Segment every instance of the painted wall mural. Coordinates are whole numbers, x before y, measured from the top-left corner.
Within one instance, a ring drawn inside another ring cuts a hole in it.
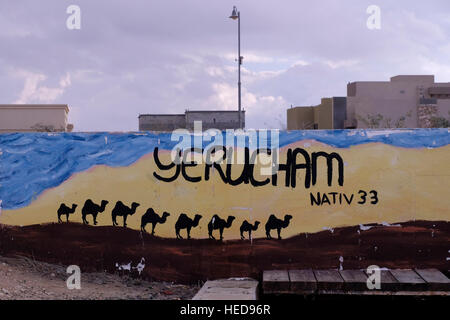
[[[58,225],[77,223],[93,229],[107,226],[119,229],[135,230],[162,238],[172,238],[180,241],[217,239],[243,241],[262,239],[289,239],[293,237],[324,232],[333,233],[335,229],[352,227],[360,233],[377,226],[394,229],[399,226],[417,221],[445,225],[445,235],[448,239],[448,223],[450,219],[450,133],[448,129],[407,129],[401,130],[385,130],[285,131],[279,132],[279,165],[271,175],[261,175],[261,163],[252,164],[248,141],[244,149],[244,162],[239,164],[211,164],[173,163],[171,152],[179,141],[171,141],[171,133],[16,133],[0,135],[0,224],[21,227],[54,223]],[[202,141],[200,152],[210,142]],[[224,156],[229,146],[224,142]]]

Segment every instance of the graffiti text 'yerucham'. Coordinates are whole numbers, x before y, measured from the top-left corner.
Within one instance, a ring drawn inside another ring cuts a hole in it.
[[[257,155],[263,153],[270,154],[270,149],[256,149],[251,155],[249,149],[245,148],[245,162],[237,168],[233,170],[237,165],[231,163],[227,163],[223,166],[217,161],[204,164],[204,176],[192,176],[188,174],[188,168],[195,167],[199,165],[192,161],[173,161],[168,164],[161,163],[158,153],[158,148],[156,147],[153,154],[155,162],[159,170],[163,172],[172,173],[168,176],[155,172],[153,174],[158,180],[166,182],[172,182],[179,178],[180,174],[186,181],[193,182],[199,182],[203,179],[209,181],[211,169],[214,168],[218,173],[223,182],[234,186],[242,184],[250,184],[256,187],[266,185],[270,183],[274,186],[278,186],[278,173],[283,172],[285,177],[284,182],[284,186],[295,188],[297,185],[297,170],[304,170],[304,187],[307,189],[312,186],[316,185],[318,173],[318,163],[321,158],[326,159],[326,173],[328,186],[332,186],[333,180],[333,170],[337,164],[337,182],[339,186],[343,186],[344,180],[344,163],[342,157],[336,152],[329,153],[321,151],[309,153],[302,148],[288,149],[286,156],[286,162],[277,164],[277,168],[268,178],[259,181],[255,176],[255,161],[252,161]],[[223,147],[218,148],[223,151],[223,157],[219,160],[225,160],[230,150]],[[193,148],[188,152],[198,152],[202,154],[203,150],[196,150]],[[238,178],[232,178],[237,176],[239,174]]]

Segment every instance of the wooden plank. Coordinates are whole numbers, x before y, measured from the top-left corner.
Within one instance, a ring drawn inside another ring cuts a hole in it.
[[[312,270],[289,270],[290,286],[290,291],[293,293],[308,293],[314,292],[317,288],[317,283],[316,279]]]
[[[418,273],[420,277],[426,281],[428,285],[428,289],[434,291],[450,291],[450,279],[449,279],[442,273],[439,270],[435,269],[416,269],[417,275]]]
[[[397,279],[393,276],[389,270],[381,270],[380,274],[381,282],[381,290],[390,290],[394,291],[399,289],[399,283]]]
[[[427,290],[427,284],[414,270],[408,269],[394,269],[390,270],[391,274],[395,277],[399,284],[399,290],[408,291],[418,291]]]
[[[400,289],[399,284],[397,280],[391,273],[389,270],[380,270],[380,282],[381,280],[380,288],[379,290],[375,289],[371,290],[372,291],[395,291]],[[366,275],[368,275],[367,273],[366,271]]]
[[[337,270],[316,270],[315,269],[314,274],[317,280],[317,289],[320,290],[332,291],[333,290],[343,290],[344,282],[344,281]]]
[[[264,293],[288,293],[290,290],[290,284],[288,272],[287,270],[271,270],[263,272],[263,289]]]
[[[194,297],[193,300],[257,300],[258,286],[258,281],[251,279],[244,279],[240,280],[230,279],[221,280],[207,281],[199,291]]]
[[[339,272],[344,281],[344,289],[348,291],[361,291],[368,290],[367,283],[367,275],[361,270],[341,270]]]

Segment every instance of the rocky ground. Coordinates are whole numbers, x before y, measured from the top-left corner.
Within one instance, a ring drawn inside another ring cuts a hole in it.
[[[66,267],[35,261],[29,258],[23,257],[10,258],[0,256],[0,300],[17,299],[35,299],[39,300],[46,299],[125,299],[156,299],[160,300],[177,299],[191,299],[199,289],[199,286],[180,285],[164,282],[150,282],[128,276],[125,272],[121,274],[99,273],[81,273],[81,290],[67,288],[66,281],[70,274],[66,274]]]

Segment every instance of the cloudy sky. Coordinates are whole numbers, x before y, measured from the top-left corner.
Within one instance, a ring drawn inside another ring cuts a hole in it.
[[[247,128],[284,128],[286,110],[289,106],[318,104],[321,97],[346,95],[346,84],[351,81],[366,80],[387,80],[396,74],[435,74],[437,82],[450,82],[450,0],[415,1],[407,0],[328,0],[312,1],[290,0],[277,1],[261,0],[165,0],[0,0],[0,103],[62,103],[70,105],[69,122],[74,123],[76,131],[137,131],[140,113],[182,113],[186,109],[196,110],[217,109],[237,109],[237,22],[229,19],[234,4],[241,12],[241,44],[244,61],[242,73],[243,106],[246,110]],[[66,26],[67,6],[77,4],[81,10],[81,30],[69,30]],[[381,8],[381,30],[369,30],[365,24],[369,16],[365,11],[370,4]]]

